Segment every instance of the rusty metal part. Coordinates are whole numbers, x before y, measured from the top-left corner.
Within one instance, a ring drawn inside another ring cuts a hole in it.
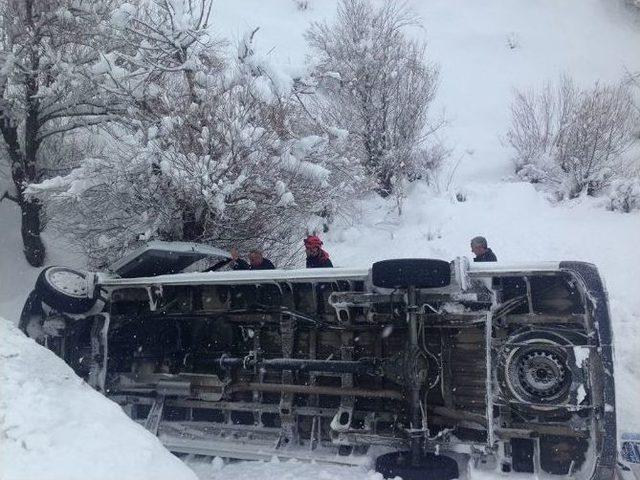
[[[292,358],[283,358],[263,359],[255,356],[242,358],[236,357],[217,357],[210,360],[211,363],[226,368],[232,368],[237,367],[249,370],[252,369],[261,369],[279,371],[294,370],[300,372],[321,372],[378,375],[379,369],[376,362],[371,359],[363,359],[355,361],[351,360],[316,360]]]
[[[474,422],[486,427],[487,421],[486,417],[484,415],[472,413],[471,412],[444,407],[438,406],[428,406],[428,411],[433,411],[433,413],[441,416],[455,420],[467,421]]]
[[[275,393],[296,393],[312,395],[324,395],[345,396],[343,395],[372,398],[385,398],[399,400],[406,399],[402,392],[391,390],[374,390],[358,388],[349,388],[322,386],[310,386],[304,385],[282,384],[256,383],[240,383],[231,385],[226,389],[227,393],[250,391],[259,391]]]
[[[496,436],[502,439],[513,438],[535,438],[541,435],[549,435],[579,438],[589,438],[589,432],[585,430],[578,430],[569,426],[559,425],[529,424],[523,425],[513,424],[511,428],[499,428],[495,429]]]

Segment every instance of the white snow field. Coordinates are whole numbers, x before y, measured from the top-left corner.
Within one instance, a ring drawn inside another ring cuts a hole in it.
[[[407,197],[400,217],[392,204],[375,198],[363,203],[355,220],[337,225],[323,238],[336,266],[362,267],[382,258],[425,257],[448,259],[468,253],[469,238],[485,234],[501,261],[582,260],[596,263],[608,286],[615,338],[617,402],[619,431],[640,431],[637,395],[640,390],[640,213],[624,214],[605,211],[598,200],[584,198],[555,206],[529,184],[509,182],[511,167],[508,148],[500,141],[509,123],[509,106],[514,88],[537,88],[568,73],[578,84],[619,80],[626,71],[640,71],[640,16],[623,6],[623,0],[412,0],[407,3],[421,16],[424,28],[411,31],[429,41],[428,54],[440,67],[440,85],[433,112],[445,111],[450,123],[443,137],[454,150],[451,162],[461,161],[447,193],[439,194],[417,185]],[[18,209],[6,200],[0,203],[0,315],[9,320],[0,322],[0,479],[171,479],[194,478],[193,473],[161,447],[152,436],[131,421],[113,404],[81,382],[61,360],[21,335],[11,323],[17,323],[20,309],[38,274],[22,257]],[[295,76],[304,70],[307,52],[303,36],[309,22],[332,18],[337,0],[308,0],[309,9],[298,11],[293,0],[222,0],[214,3],[213,29],[234,43],[247,31],[260,26],[256,39],[260,51],[285,75]],[[200,480],[260,479],[265,480],[381,480],[381,476],[366,469],[293,462],[224,462],[220,459],[188,458],[186,462]],[[82,266],[83,258],[46,231],[48,263]],[[8,180],[0,174],[0,195]],[[467,201],[457,202],[454,193],[463,193]],[[486,476],[473,473],[474,479]]]
[[[59,358],[24,335],[11,321],[0,318],[0,433],[0,480],[139,480],[150,478],[161,480],[196,480],[194,473],[163,447],[157,438],[129,419],[119,406],[107,399],[87,385]]]
[[[546,82],[556,82],[563,74],[572,77],[578,85],[591,86],[595,81],[618,82],[626,73],[640,71],[640,11],[624,6],[624,0],[407,0],[406,4],[419,16],[423,27],[413,29],[412,34],[427,41],[427,56],[440,67],[440,81],[432,111],[436,117],[443,111],[450,124],[444,135],[449,145],[455,148],[454,159],[462,158],[458,171],[458,180],[477,179],[495,181],[512,171],[508,148],[500,142],[508,128],[510,117],[509,107],[514,89],[542,88]],[[284,73],[294,76],[303,71],[308,53],[303,35],[310,21],[332,20],[337,0],[308,0],[307,10],[297,10],[293,0],[245,0],[241,2],[217,1],[214,6],[214,27],[221,36],[235,43],[245,32],[261,27],[254,37],[258,50]],[[373,0],[373,4],[382,4],[384,0]]]

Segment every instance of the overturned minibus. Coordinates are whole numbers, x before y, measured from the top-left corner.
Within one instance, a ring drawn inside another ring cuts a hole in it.
[[[468,477],[470,470],[534,474],[551,478],[614,479],[617,457],[611,328],[606,293],[595,266],[584,262],[498,263],[470,264],[467,260],[395,259],[377,262],[367,269],[323,269],[248,271],[178,272],[206,256],[223,260],[229,256],[221,250],[194,244],[154,242],[113,265],[110,272],[92,274],[62,267],[49,267],[42,272],[22,314],[21,328],[63,358],[81,376],[156,435],[173,452],[245,459],[292,458],[347,464],[371,464],[386,477],[445,479]]]

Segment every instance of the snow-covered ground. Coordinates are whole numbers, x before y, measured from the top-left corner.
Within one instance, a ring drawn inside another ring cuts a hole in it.
[[[548,81],[555,82],[563,75],[571,76],[579,85],[591,85],[594,81],[618,82],[627,72],[640,71],[640,10],[634,11],[621,0],[427,0],[408,0],[407,4],[420,18],[424,28],[417,28],[411,33],[428,41],[427,55],[440,66],[440,84],[433,108],[436,117],[443,109],[450,123],[446,133],[447,143],[455,148],[454,159],[462,158],[457,172],[459,180],[478,179],[494,181],[511,172],[508,148],[500,142],[509,127],[509,107],[514,89],[540,88]],[[261,27],[255,37],[259,50],[284,71],[293,76],[303,71],[308,53],[303,35],[310,21],[331,20],[337,0],[308,0],[307,10],[297,10],[293,0],[244,0],[216,2],[214,7],[215,29],[225,38],[236,42],[245,32]],[[380,5],[385,0],[372,0]]]
[[[414,0],[408,3],[421,15],[425,29],[412,32],[427,37],[431,58],[440,64],[441,82],[434,111],[445,109],[450,122],[445,140],[456,149],[452,161],[462,160],[451,184],[453,192],[463,194],[467,201],[459,202],[449,193],[439,195],[417,186],[406,200],[400,217],[389,203],[376,199],[364,203],[354,223],[338,225],[326,236],[326,245],[337,266],[367,266],[376,259],[419,256],[448,259],[468,253],[468,239],[477,234],[486,235],[500,260],[588,260],[598,265],[609,290],[615,335],[619,429],[640,431],[640,416],[634,406],[640,387],[640,268],[637,247],[640,243],[640,214],[608,213],[591,198],[555,206],[529,184],[505,182],[510,173],[509,152],[499,139],[507,129],[512,89],[535,87],[569,73],[580,84],[618,80],[625,71],[640,71],[640,17],[617,0],[488,0],[480,2],[469,0]],[[116,406],[82,384],[60,360],[20,335],[9,322],[17,322],[19,311],[39,271],[29,267],[21,254],[18,209],[8,201],[0,202],[0,314],[10,321],[0,321],[0,479],[63,478],[194,478],[144,430],[128,421]],[[259,26],[258,46],[280,68],[293,76],[304,69],[306,51],[303,36],[309,22],[332,17],[336,0],[309,0],[309,9],[299,12],[292,0],[215,1],[214,27],[220,35],[236,41],[248,30]],[[286,462],[238,462],[227,464],[217,460],[188,459],[187,463],[201,480],[270,479],[374,480],[381,477],[365,469]],[[49,262],[81,266],[83,259],[48,232]],[[0,194],[7,181],[0,176]]]
[[[200,480],[251,480],[255,479],[266,480],[371,480],[383,480],[382,475],[364,467],[351,467],[300,462],[296,460],[281,461],[275,458],[267,462],[232,462],[226,463],[220,458],[209,459],[202,458],[198,459],[185,459],[186,463],[194,470]]]
[[[16,322],[18,318],[27,296],[33,287],[40,270],[29,266],[22,252],[22,242],[20,234],[20,210],[16,204],[6,200],[0,203],[0,316]],[[47,265],[65,265],[82,268],[85,262],[84,255],[70,246],[65,244],[52,232],[45,232],[43,236],[46,245],[50,246],[47,252]],[[0,165],[0,192],[4,192],[3,186],[2,169],[4,165]]]
[[[118,405],[108,400],[85,383],[58,357],[24,336],[11,321],[0,318],[0,436],[0,480],[139,480],[149,478],[160,480],[195,480],[195,475],[185,464],[165,450],[157,438],[130,420]]]

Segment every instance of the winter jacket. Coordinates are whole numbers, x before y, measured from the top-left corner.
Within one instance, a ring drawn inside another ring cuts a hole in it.
[[[258,265],[252,265],[242,259],[237,259],[234,266],[233,265],[233,270],[268,270],[275,269],[274,265],[268,258],[263,258],[262,262]]]
[[[319,255],[315,256],[308,256],[306,260],[306,268],[332,268],[333,265],[329,257],[328,253],[321,249]]]
[[[489,248],[487,248],[485,252],[481,255],[477,256],[474,258],[474,262],[496,262],[497,258],[493,251]]]

